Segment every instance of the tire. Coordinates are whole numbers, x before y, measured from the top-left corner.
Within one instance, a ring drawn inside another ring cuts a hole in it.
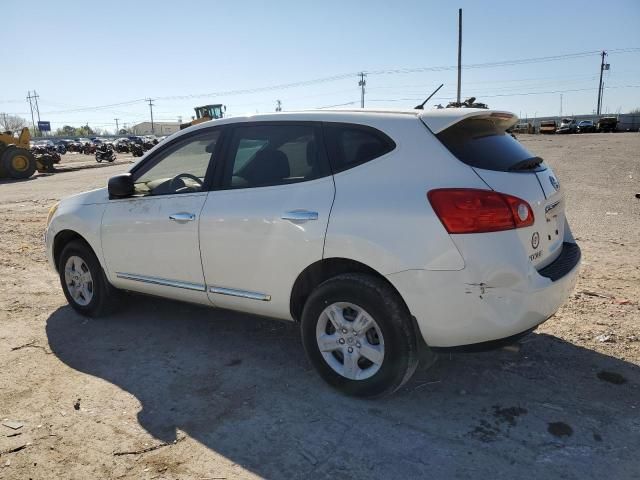
[[[5,174],[11,178],[22,179],[31,177],[36,169],[36,162],[35,158],[31,152],[23,148],[9,147],[4,152],[0,160],[2,164],[2,169]]]
[[[85,242],[77,241],[72,241],[65,246],[59,258],[58,270],[62,288],[68,302],[78,313],[91,317],[100,317],[113,311],[118,303],[118,291],[109,283],[99,262],[94,252]],[[82,281],[85,287],[71,292],[70,282],[77,284]],[[90,276],[90,282],[85,282],[79,277],[88,271]]]
[[[301,326],[302,341],[308,358],[323,379],[341,392],[358,397],[378,397],[390,394],[400,388],[414,373],[419,362],[418,333],[409,312],[398,294],[384,281],[373,276],[364,274],[344,274],[325,281],[312,292],[305,304],[302,315]],[[353,317],[360,315],[373,321],[363,329],[358,329]],[[325,352],[321,352],[318,339],[324,339]],[[347,328],[335,329],[337,324]]]

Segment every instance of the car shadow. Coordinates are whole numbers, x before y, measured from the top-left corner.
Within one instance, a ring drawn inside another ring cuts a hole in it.
[[[542,334],[532,334],[522,342],[519,353],[505,350],[470,354],[443,354],[430,370],[419,369],[409,383],[393,396],[377,400],[361,400],[340,395],[321,381],[304,356],[297,325],[221,310],[214,310],[151,297],[133,296],[119,313],[103,319],[86,319],[67,307],[58,308],[47,320],[46,330],[51,351],[70,368],[105,380],[134,395],[142,405],[137,417],[139,424],[159,441],[172,442],[182,432],[235,463],[265,478],[296,478],[304,477],[389,478],[520,477],[526,465],[527,478],[580,478],[606,475],[610,478],[630,478],[640,470],[636,447],[640,444],[639,366]]]

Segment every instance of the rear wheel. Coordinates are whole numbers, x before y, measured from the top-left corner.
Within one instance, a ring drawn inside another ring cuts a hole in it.
[[[417,333],[408,311],[396,292],[382,280],[369,275],[359,274],[344,274],[328,280],[314,290],[305,304],[302,316],[302,339],[308,358],[325,381],[345,393],[356,396],[373,397],[392,393],[402,386],[415,371],[419,358]]]
[[[22,148],[10,147],[4,151],[1,160],[3,172],[10,177],[19,179],[28,178],[33,175],[36,169],[36,160],[32,153]]]
[[[72,241],[64,247],[59,259],[58,270],[63,291],[70,305],[81,314],[93,317],[103,316],[113,310],[117,303],[117,290],[109,283],[99,262],[93,251],[86,243],[78,241]]]

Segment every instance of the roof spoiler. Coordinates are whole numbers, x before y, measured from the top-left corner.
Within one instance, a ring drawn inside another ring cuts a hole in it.
[[[519,121],[518,117],[514,113],[503,111],[494,111],[483,109],[450,108],[450,109],[427,111],[419,115],[423,123],[435,134],[437,134],[458,123],[464,120],[472,118],[495,120],[505,130],[509,129]]]

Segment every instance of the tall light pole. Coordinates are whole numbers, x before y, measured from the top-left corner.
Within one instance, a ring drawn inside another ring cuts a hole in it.
[[[117,118],[113,119],[115,120],[116,126],[116,132],[115,132],[117,136],[119,133],[119,119]]]

